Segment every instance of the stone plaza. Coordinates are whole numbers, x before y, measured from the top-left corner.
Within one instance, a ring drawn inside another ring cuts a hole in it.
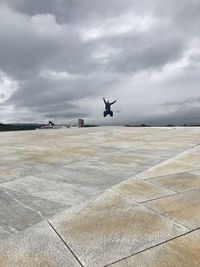
[[[105,266],[118,267],[200,267],[200,127],[169,127],[165,128],[153,127],[95,127],[93,128],[70,128],[0,133],[0,267],[8,267],[67,266],[101,267]]]

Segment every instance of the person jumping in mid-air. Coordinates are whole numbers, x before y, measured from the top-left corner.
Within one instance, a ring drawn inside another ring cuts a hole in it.
[[[111,105],[113,105],[117,100],[114,101],[110,103],[110,102],[105,100],[105,98],[103,98],[104,104],[105,102],[105,106],[104,117],[108,116],[106,115],[111,115],[109,116],[113,117],[113,111],[110,110]]]

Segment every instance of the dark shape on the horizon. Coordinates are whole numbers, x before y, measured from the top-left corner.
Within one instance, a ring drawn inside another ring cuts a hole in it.
[[[3,131],[21,131],[30,130],[34,130],[42,126],[42,124],[26,123],[18,123],[4,124],[0,123],[0,132]]]
[[[111,115],[109,116],[113,117],[113,111],[111,111],[110,106],[111,108],[111,104],[112,106],[117,100],[114,101],[110,103],[110,102],[105,100],[105,98],[103,98],[104,104],[105,102],[105,106],[104,117],[108,116],[106,115]]]
[[[56,125],[52,122],[50,121],[49,121],[49,125],[52,126]]]

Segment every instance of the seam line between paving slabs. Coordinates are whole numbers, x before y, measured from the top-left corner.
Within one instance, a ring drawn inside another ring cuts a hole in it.
[[[194,146],[194,148],[200,146],[200,143],[198,143],[198,144]]]
[[[139,254],[152,249],[159,246],[167,243],[174,240],[187,235],[193,232],[200,230],[200,227],[196,228],[198,229],[190,230],[189,232],[181,234],[181,235],[174,237],[165,241],[150,247],[142,250],[133,254],[128,256],[116,261],[103,266],[104,267],[112,266],[114,264],[122,261],[132,257]]]
[[[9,187],[1,186],[1,183],[0,185],[0,189],[2,189],[14,192],[15,193],[22,195],[25,195],[30,197],[30,196],[34,197],[38,199],[47,201],[54,202],[58,204],[64,204],[64,202],[61,202],[53,200],[49,200],[45,198],[34,195],[31,193],[23,192],[8,188]],[[69,207],[65,206],[64,209],[65,210],[66,208],[70,208],[71,206]],[[62,209],[61,211],[57,212],[59,213],[63,211]],[[52,216],[58,215],[57,214],[57,213],[53,215]],[[47,218],[43,216],[43,219]],[[46,179],[46,180],[48,179],[44,178],[42,179]],[[19,179],[21,179],[20,177]]]
[[[146,170],[143,172],[139,173],[135,175],[137,179],[138,178],[144,180],[152,179],[153,178],[157,178],[169,176],[180,174],[189,173],[200,170],[200,168],[189,170],[181,172],[172,173],[164,175],[156,176],[154,176],[146,178],[142,178],[140,175],[145,172],[149,170],[151,167],[150,168]],[[153,167],[151,168],[156,167],[165,162],[165,161],[161,162],[160,164],[152,166]]]
[[[179,195],[181,194],[190,192],[195,191],[200,189],[200,185],[199,187],[183,191],[177,192],[179,191],[172,191],[174,194],[162,196],[160,197],[147,200],[140,202],[138,203],[145,203],[153,201],[158,199],[158,200],[166,198],[172,196]]]
[[[169,189],[164,187],[159,184],[154,183],[150,181],[147,181],[147,179],[143,179],[139,178],[136,176],[132,178],[135,178],[139,181],[143,181],[148,184],[151,185],[158,187],[161,189],[163,189],[171,192],[172,194],[167,195],[158,197],[159,198],[149,199],[151,200],[158,199],[172,195],[178,193],[177,191]],[[145,201],[141,201],[140,203],[145,202],[150,200],[143,200]],[[149,179],[151,179],[150,177]]]
[[[146,178],[142,178],[138,176],[137,175],[140,175],[140,173],[136,175],[137,176],[137,178],[139,178],[143,180],[147,180],[155,178],[160,178],[164,177],[169,176],[180,174],[188,173],[192,173],[192,172],[200,170],[200,168],[196,169],[185,171],[173,173],[159,176],[154,176]],[[148,171],[148,170],[149,169],[145,170]],[[156,164],[155,166],[157,166]]]
[[[151,208],[150,207],[143,204],[144,203],[148,202],[149,201],[143,202],[138,202],[132,199],[118,191],[114,189],[111,190],[116,191],[114,192],[118,193],[130,200],[136,204],[141,205],[146,208],[158,214],[163,217],[168,218],[166,219],[170,220],[176,224],[177,224],[185,228],[190,231],[192,230],[196,230],[197,229],[192,229],[187,226],[184,225],[179,222],[175,221],[173,218],[166,216],[163,214]],[[175,196],[177,194],[172,194],[174,195],[170,195],[163,197],[163,198],[171,196]],[[193,191],[195,190],[190,190]],[[151,201],[150,199],[149,202]]]
[[[47,220],[48,223],[53,230],[60,239],[71,253],[82,267],[84,267],[84,266],[73,251],[69,246],[58,232],[51,223]]]
[[[111,189],[119,193],[124,196],[125,196],[133,201],[135,201],[137,203],[142,204],[140,203],[145,203],[151,201],[164,198],[171,196],[176,195],[179,193],[182,193],[186,191],[180,192],[175,191],[170,189],[171,190],[167,189],[169,191],[171,191],[171,194],[165,195],[166,196],[162,196],[155,198],[154,198],[147,200],[141,201],[137,201],[137,200],[133,198],[133,199],[125,195],[118,190],[119,189],[117,189],[113,187],[115,186],[111,187]],[[150,184],[150,185],[154,185],[160,188],[161,189],[166,189],[166,188],[160,186],[160,185],[149,182],[146,182]],[[136,180],[137,179],[140,181],[145,181],[142,179],[138,179],[136,176]],[[187,193],[188,191],[192,191],[196,189],[190,189],[192,190],[188,190],[187,189]],[[120,182],[119,185],[121,184]],[[199,189],[200,187],[198,188],[197,189]],[[130,180],[131,182],[131,179]]]
[[[114,191],[117,193],[118,193],[129,200],[138,205],[140,205],[158,214],[163,217],[168,219],[169,220],[170,220],[176,224],[177,224],[185,228],[187,229],[185,230],[192,231],[192,229],[178,222],[177,222],[173,219],[164,215],[164,214],[158,212],[158,211],[151,209],[151,208],[144,205],[143,204],[143,203],[138,202],[132,199],[118,191],[112,188],[110,189]],[[176,194],[171,195],[173,196]],[[171,196],[170,194],[169,196]]]
[[[144,171],[139,173],[136,175],[134,176],[138,176],[141,180],[140,174],[142,174],[150,169],[151,169],[160,165],[161,165],[166,162],[170,162],[174,160],[178,160],[179,156],[186,154],[195,148],[199,146],[200,146],[200,144],[196,144],[198,145],[195,145],[183,151],[176,154],[171,157],[167,158],[166,160],[162,161],[159,163],[152,166]],[[142,178],[143,180],[152,178],[165,176],[166,175],[162,175],[160,176],[155,176],[146,178]],[[196,171],[194,170],[199,170],[199,168],[197,169],[195,169],[187,171],[187,172]],[[180,172],[181,173],[185,173],[186,171],[182,172]],[[169,174],[167,175],[171,175],[173,174]],[[174,174],[178,174],[179,172],[177,173]]]
[[[111,190],[116,192],[116,193],[120,194],[124,197],[128,199],[136,204],[142,205],[144,207],[158,214],[163,217],[164,217],[185,228],[186,228],[187,232],[180,235],[172,238],[160,243],[145,249],[140,251],[136,253],[123,258],[117,261],[104,265],[104,267],[109,266],[138,254],[151,249],[158,246],[166,243],[173,240],[186,235],[192,232],[199,230],[200,228],[197,228],[192,230],[185,226],[158,212],[149,208],[142,204],[143,202],[140,203],[135,201],[124,195],[120,192],[112,188],[111,189]],[[82,267],[84,267],[84,266],[80,261],[73,251],[70,248],[60,235],[52,225],[48,220],[48,222],[49,224],[54,231],[65,245],[76,259]],[[166,160],[162,161],[156,165],[159,165],[174,158],[176,158],[181,154],[187,153],[187,151],[189,151],[193,148],[198,146],[199,145],[195,145],[187,150],[180,153],[179,153],[173,157],[169,158]],[[176,195],[178,193],[175,191],[171,191],[175,193],[172,195]],[[190,172],[193,171],[198,170],[200,169],[192,169],[194,170],[190,170]],[[185,173],[189,171],[184,171],[186,172],[178,172],[181,173]],[[148,179],[153,178],[155,177],[149,177],[151,178],[146,178]],[[166,197],[170,196],[169,194],[168,196],[164,196]],[[156,166],[155,164],[153,167]],[[137,175],[136,173],[135,177]],[[171,175],[173,174],[168,174]],[[155,176],[158,177],[160,176]],[[149,201],[144,201],[147,202]]]

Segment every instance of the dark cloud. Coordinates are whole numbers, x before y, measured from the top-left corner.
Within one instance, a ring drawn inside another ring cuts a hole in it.
[[[83,62],[88,53],[87,49],[88,48],[81,44],[80,37],[77,33],[68,27],[62,27],[57,24],[54,17],[51,15],[35,16],[33,19],[25,15],[17,14],[5,7],[4,9],[0,10],[0,32],[1,36],[0,49],[0,55],[1,69],[4,71],[17,78],[26,78],[35,75],[43,69],[48,68],[68,69],[73,71],[75,64],[77,67],[78,59]]]
[[[151,119],[148,120],[148,123],[154,125],[166,125],[170,124],[175,125],[185,125],[183,124],[192,125],[200,125],[200,116],[199,118],[200,110],[200,105],[198,106],[184,106],[180,107],[174,111],[172,112],[167,112],[161,116],[157,116],[157,118]]]
[[[54,118],[60,120],[61,118],[66,120],[69,119],[75,119],[83,117],[88,117],[89,115],[89,114],[81,112],[74,111],[72,110],[73,111],[63,112],[49,113],[45,113],[44,115],[47,119],[52,118]]]
[[[162,33],[165,29],[158,28],[160,29],[154,30],[154,33],[151,32],[148,34],[136,36],[130,34],[130,35],[123,39],[120,39],[120,43],[116,49],[122,48],[122,51],[111,59],[108,67],[117,72],[133,73],[144,70],[150,69],[155,70],[160,68],[167,64],[176,60],[180,58],[183,54],[186,43],[183,39],[178,36],[171,34],[166,34],[161,40],[160,37]],[[113,42],[115,46],[119,42]]]
[[[200,3],[198,0],[194,0],[186,1],[188,0],[178,1],[170,0],[163,4],[163,1],[159,0],[158,3],[157,7],[154,12],[158,16],[164,19],[171,20],[173,24],[172,25],[172,26],[177,27],[181,29],[183,34],[193,35],[195,33],[193,32],[198,32],[200,28],[200,18],[199,14],[200,8]],[[173,31],[173,28],[168,29]]]
[[[113,82],[112,78],[106,78],[106,74],[102,79],[95,76],[83,76],[76,79],[70,78],[67,80],[63,78],[50,78],[38,76],[24,81],[20,82],[19,89],[15,91],[6,103],[7,104],[14,104],[16,108],[29,108],[29,110],[33,111],[42,115],[49,116],[45,114],[51,114],[52,118],[53,116],[58,117],[63,114],[68,114],[68,117],[73,115],[74,118],[76,113],[78,115],[82,113],[77,104],[77,101],[88,97],[97,96],[101,96],[105,91]],[[90,111],[90,107],[88,105],[88,112]]]
[[[175,101],[167,102],[162,105],[167,106],[177,106],[182,107],[186,105],[191,105],[189,106],[196,104],[200,104],[200,98],[191,98],[193,97],[189,98],[179,101]]]
[[[6,0],[6,3],[11,7],[17,11],[18,11],[31,16],[38,14],[52,14],[54,13],[54,9],[56,5],[54,5],[55,1],[56,0],[41,0],[43,1],[37,0],[32,1],[26,0]]]
[[[143,3],[139,4],[138,5],[137,1],[127,0],[109,0],[111,1],[104,0],[100,1],[94,0],[89,0],[85,1],[79,0],[42,0],[44,1],[36,0],[32,1],[26,0],[6,0],[10,7],[18,11],[31,16],[38,14],[54,14],[56,18],[59,23],[75,23],[79,24],[100,21],[104,18],[116,17],[120,15],[130,9],[131,6],[136,11],[144,9],[145,5],[148,5],[148,1],[144,0],[140,1]]]
[[[200,2],[196,0],[166,1],[156,0],[152,1],[144,0],[139,1],[133,0],[89,0],[85,1],[79,0],[5,0],[0,5],[0,72],[2,77],[0,85],[0,97],[6,116],[11,117],[11,111],[16,109],[21,115],[26,108],[28,118],[40,118],[78,117],[82,114],[93,121],[102,113],[100,101],[104,95],[110,98],[118,98],[117,109],[122,111],[116,114],[116,123],[132,120],[165,117],[177,120],[182,117],[187,118],[185,111],[192,120],[196,118],[197,106],[200,96],[198,88],[199,84],[199,69],[200,41],[198,37],[200,21],[199,13],[200,7]],[[10,96],[3,100],[2,95]],[[106,123],[102,118],[101,122]]]

